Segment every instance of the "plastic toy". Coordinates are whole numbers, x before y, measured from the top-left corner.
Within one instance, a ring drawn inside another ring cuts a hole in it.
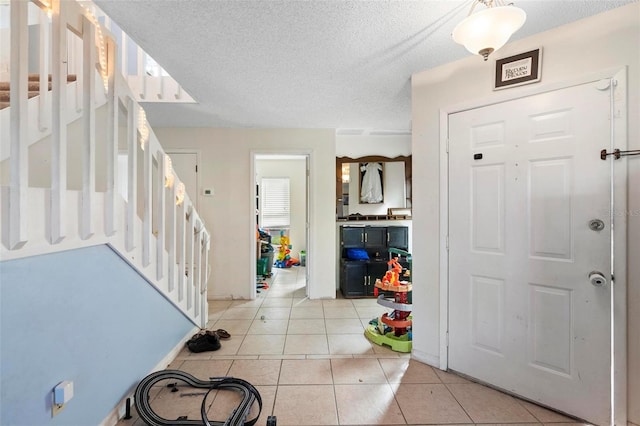
[[[275,266],[279,268],[286,268],[291,266],[290,259],[290,241],[288,236],[284,235],[284,231],[280,231],[280,244],[278,253],[275,262]]]
[[[393,350],[399,352],[410,352],[412,347],[412,334],[411,329],[412,325],[411,314],[412,305],[410,301],[410,296],[412,289],[412,283],[404,279],[410,279],[411,257],[410,253],[397,249],[389,249],[391,259],[388,263],[389,269],[382,279],[376,279],[374,293],[378,297],[377,304],[394,310],[390,314],[385,313],[378,318],[372,319],[365,331],[365,336],[375,344],[388,346]],[[400,261],[404,255],[410,267],[404,271]],[[394,298],[388,297],[384,294],[378,295],[380,290],[394,293]],[[399,257],[392,257],[396,253]]]

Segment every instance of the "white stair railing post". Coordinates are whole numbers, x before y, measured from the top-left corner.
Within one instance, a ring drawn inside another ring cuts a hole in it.
[[[169,196],[168,215],[167,219],[169,228],[168,233],[168,291],[171,292],[175,289],[176,275],[176,248],[177,244],[176,233],[176,218],[177,220],[176,211],[176,185],[175,180],[169,190]]]
[[[179,246],[178,274],[178,299],[181,303],[184,298],[186,264],[186,214],[185,203],[183,202],[179,204],[178,213],[178,242]]]
[[[149,265],[151,257],[152,217],[152,166],[152,150],[148,137],[140,135],[140,139],[141,146],[144,151],[143,156],[143,213],[142,236],[142,263],[145,267]],[[139,123],[139,126],[147,126],[146,119]]]
[[[72,36],[67,41],[68,50],[67,67],[67,74],[72,74],[76,75],[75,107],[76,112],[81,112],[83,104],[83,89],[87,83],[84,79],[84,67],[86,67],[82,57],[78,58],[78,53],[83,51],[83,40],[78,37]],[[82,67],[83,72],[80,72],[80,67]]]
[[[39,66],[40,70],[39,79],[38,122],[40,131],[44,131],[48,129],[50,124],[49,92],[48,87],[49,83],[50,51],[50,37],[51,27],[46,11],[39,11]]]
[[[145,66],[146,59],[146,55],[142,49],[139,46],[137,49],[137,70],[139,89],[140,90],[139,95],[141,99],[147,99],[147,82]]]
[[[194,252],[195,248],[194,239],[194,215],[193,206],[190,204],[188,207],[189,212],[188,217],[186,233],[187,240],[186,244],[189,249],[189,256],[188,263],[189,267],[187,283],[187,310],[191,309],[193,305],[194,264]],[[185,197],[185,204],[186,202],[186,195]]]
[[[166,76],[161,72],[159,77],[158,77],[160,80],[160,84],[159,91],[158,96],[157,94],[158,99],[164,99],[165,97]]]
[[[194,239],[195,263],[193,276],[194,286],[194,314],[196,317],[200,314],[201,278],[201,270],[202,248],[202,228],[203,226],[199,218],[196,218],[195,225],[196,230]]]
[[[126,223],[126,234],[125,238],[127,251],[131,251],[135,248],[136,220],[137,184],[137,107],[135,101],[129,97],[128,102],[127,139],[128,153],[128,167],[127,174],[128,178],[127,187],[127,194],[128,198],[127,202]]]
[[[121,29],[121,44],[120,49],[121,53],[120,58],[121,56],[121,70],[122,74],[127,82],[127,86],[129,83],[128,60],[127,56],[128,46],[128,36]]]
[[[96,49],[95,42],[96,28],[88,18],[84,17],[83,22],[83,78],[84,84],[83,91],[83,110],[82,171],[82,181],[80,229],[80,239],[89,239],[94,233],[92,223],[92,204],[95,191],[95,152],[96,146],[95,123],[95,109],[96,61]]]
[[[18,0],[11,0],[10,13],[11,27],[10,32],[11,42],[10,99],[10,195],[9,232],[8,249],[17,249],[23,246],[27,240],[27,224],[28,156],[27,98],[28,80],[28,4]]]
[[[116,168],[118,153],[118,124],[119,126],[118,96],[116,92],[116,81],[117,59],[115,44],[111,40],[107,45],[108,82],[107,105],[107,124],[106,129],[107,133],[106,150],[106,183],[105,206],[105,233],[108,237],[114,235],[116,231],[116,224],[115,219],[116,211],[116,196],[118,176],[117,177]]]
[[[52,174],[50,200],[50,242],[55,245],[65,237],[64,223],[66,203],[67,179],[67,100],[66,96],[67,88],[67,23],[64,0],[52,0],[53,15],[52,20],[52,106],[52,143],[51,170]]]
[[[165,242],[165,214],[166,206],[165,167],[165,155],[160,149],[156,153],[158,161],[158,177],[156,187],[156,201],[154,208],[157,213],[157,229],[156,264],[156,279],[161,280],[164,276],[164,264]]]
[[[203,248],[204,254],[203,259],[204,257],[203,265],[201,269],[202,281],[202,287],[201,291],[203,296],[202,297],[202,308],[201,327],[206,329],[208,320],[208,309],[207,290],[209,262],[208,262],[210,250],[210,238],[209,234],[205,230],[204,235],[204,241]]]

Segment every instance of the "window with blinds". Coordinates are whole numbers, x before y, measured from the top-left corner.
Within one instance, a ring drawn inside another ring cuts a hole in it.
[[[260,195],[261,202],[260,211],[260,226],[263,228],[289,228],[290,224],[290,178],[262,178],[261,182]]]

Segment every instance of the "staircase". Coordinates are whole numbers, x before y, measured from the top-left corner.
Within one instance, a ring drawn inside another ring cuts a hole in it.
[[[155,369],[164,368],[195,329],[208,326],[207,282],[209,277],[210,235],[147,120],[146,116],[118,63],[123,56],[113,36],[87,8],[74,1],[10,0],[10,30],[3,29],[2,36],[10,35],[10,54],[0,59],[9,62],[10,79],[0,83],[0,248],[3,295],[2,356],[9,353],[15,361],[11,371],[3,368],[3,383],[12,383],[12,400],[1,398],[0,411],[37,416],[30,424],[91,424],[114,425],[123,413],[126,399],[140,377]],[[23,329],[52,337],[43,362],[20,366],[21,354],[34,354],[11,341],[8,331]],[[51,388],[62,379],[76,380],[80,393],[59,416],[52,420]],[[91,342],[77,332],[83,324],[96,325],[90,337],[108,335],[112,342],[93,354]],[[31,314],[35,311],[47,313],[47,318],[68,318],[58,324]],[[6,308],[5,295],[22,302]],[[84,368],[75,362],[67,362],[71,354],[84,362]],[[107,389],[101,384],[105,377],[114,385]],[[101,272],[108,262],[114,262],[108,273]],[[35,34],[39,48],[28,45]],[[43,276],[39,282],[22,277]],[[36,25],[28,21],[38,14]],[[67,268],[58,262],[64,257]],[[110,321],[114,316],[125,321]]]
[[[27,87],[28,93],[27,97],[30,99],[41,94],[40,74],[28,74],[28,85]],[[10,107],[10,81],[0,81],[0,110]],[[48,82],[46,91],[52,91],[52,77],[50,73],[48,76]],[[67,75],[67,83],[75,82],[77,79],[77,75]]]
[[[10,4],[11,72],[9,81],[0,82],[0,156],[1,236],[0,255],[2,261],[107,243],[197,327],[206,327],[208,311],[206,290],[209,273],[210,236],[185,190],[184,185],[171,167],[171,160],[159,143],[118,64],[121,55],[113,36],[85,6],[73,1],[51,2],[12,0]],[[34,30],[28,21],[34,9],[39,13],[39,52],[30,51],[29,40]],[[40,73],[29,72],[30,57],[40,57]]]

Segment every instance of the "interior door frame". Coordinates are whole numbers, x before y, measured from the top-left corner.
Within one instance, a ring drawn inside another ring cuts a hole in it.
[[[439,369],[448,370],[449,314],[449,243],[448,239],[449,221],[449,168],[448,137],[449,133],[448,116],[452,114],[549,92],[605,79],[615,79],[625,98],[615,107],[622,108],[615,113],[622,119],[611,127],[610,144],[603,140],[603,147],[610,151],[614,148],[625,150],[627,146],[627,66],[601,70],[559,82],[530,87],[510,93],[505,90],[488,97],[467,101],[441,108],[439,124],[440,132],[439,150],[440,154],[440,229],[439,242],[440,246],[439,287],[440,294],[439,301],[440,313],[439,326]],[[627,255],[626,251],[627,219],[625,213],[627,209],[626,189],[627,181],[627,161],[616,163],[612,182],[614,207],[610,214],[610,220],[616,219],[616,225],[612,233],[614,244],[612,268],[616,271],[615,282],[611,284],[612,292],[611,308],[613,314],[611,355],[613,360],[612,371],[613,388],[611,394],[612,424],[627,425],[627,322],[626,307]],[[611,111],[613,117],[614,109],[612,100]],[[614,305],[623,308],[613,309]],[[612,172],[614,166],[611,162]]]
[[[255,185],[256,169],[255,167],[256,157],[262,155],[292,155],[305,157],[306,169],[305,175],[306,182],[305,186],[306,196],[305,206],[306,206],[305,232],[306,240],[306,265],[305,269],[306,275],[306,291],[307,298],[310,293],[310,289],[313,284],[311,278],[312,266],[309,261],[312,255],[314,232],[311,226],[313,215],[311,207],[313,204],[312,178],[313,174],[313,150],[250,150],[250,206],[255,206]],[[250,263],[249,268],[253,282],[251,284],[250,297],[253,301],[257,296],[257,291],[255,283],[255,279],[257,271],[257,262],[255,226],[255,215],[251,214],[250,234],[250,254],[249,259]]]

